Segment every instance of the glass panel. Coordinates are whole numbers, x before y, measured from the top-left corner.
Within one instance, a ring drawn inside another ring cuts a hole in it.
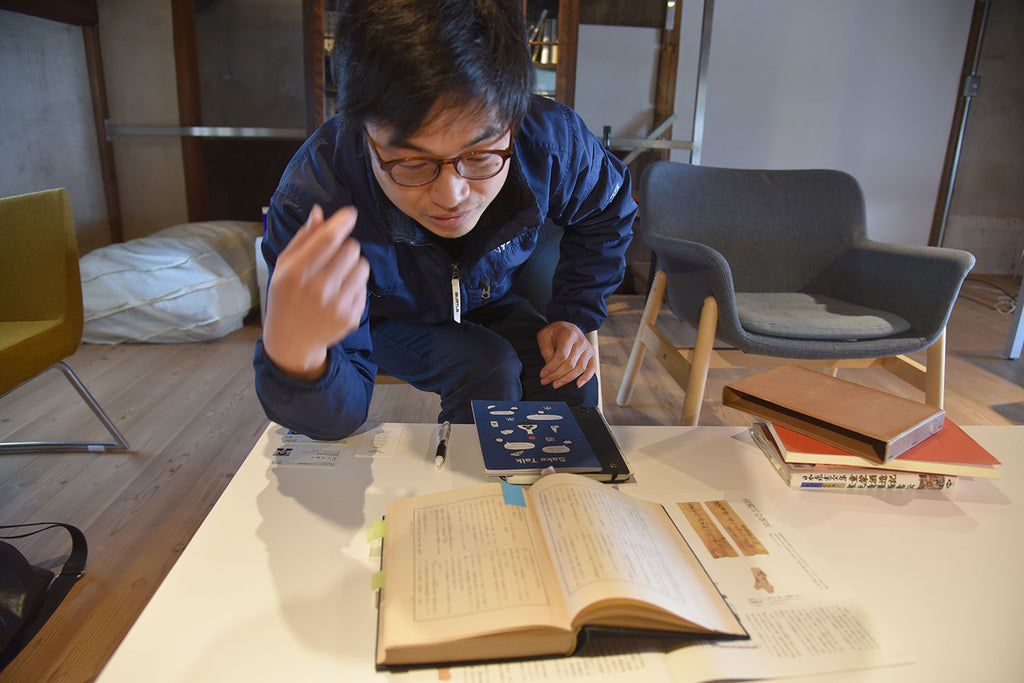
[[[528,0],[525,5],[525,13],[536,72],[535,92],[553,98],[556,93],[556,71],[558,59],[558,26],[559,0]]]
[[[195,0],[196,33],[202,124],[206,126],[305,128],[305,117],[302,16],[302,0]]]

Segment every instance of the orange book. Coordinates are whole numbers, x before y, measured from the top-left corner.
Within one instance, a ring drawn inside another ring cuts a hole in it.
[[[883,469],[995,479],[1001,477],[1001,463],[947,417],[939,431],[894,459],[882,464],[872,459],[863,458],[816,439],[780,425],[768,423],[775,442],[781,446],[783,458],[787,463],[805,463],[854,466],[867,466]]]

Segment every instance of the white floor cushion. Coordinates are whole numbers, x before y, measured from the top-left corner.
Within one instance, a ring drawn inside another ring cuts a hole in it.
[[[144,342],[169,343],[212,340],[240,328],[246,315],[259,299],[257,289],[253,244],[262,231],[260,222],[211,221],[185,224],[165,229],[146,237],[104,247],[82,256],[80,260],[85,318],[83,340],[94,343]]]

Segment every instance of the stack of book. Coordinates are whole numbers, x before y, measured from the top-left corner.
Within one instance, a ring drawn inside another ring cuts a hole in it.
[[[744,411],[764,421],[751,428],[752,436],[781,475],[793,488],[870,489],[951,489],[957,485],[959,477],[999,478],[1000,463],[937,408],[794,365],[784,365],[728,383],[723,390],[723,404]]]
[[[950,490],[957,486],[960,477],[1000,478],[1002,464],[947,417],[939,431],[897,457],[884,463],[858,456],[804,434],[771,422],[758,422],[751,429],[751,435],[784,480],[793,488],[840,489],[919,489]]]

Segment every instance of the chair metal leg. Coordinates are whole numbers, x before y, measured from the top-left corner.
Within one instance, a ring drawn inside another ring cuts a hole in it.
[[[113,440],[109,441],[42,441],[8,442],[0,443],[0,453],[47,452],[78,452],[82,451],[99,452],[128,450],[129,444],[70,367],[64,361],[59,361],[48,369],[57,368],[61,371],[104,427]]]
[[[634,342],[624,372],[622,381],[615,402],[620,406],[627,406],[632,399],[635,386],[646,348],[643,341],[645,332],[649,326],[653,326],[658,316],[665,292],[667,279],[664,271],[659,270],[655,276],[648,295]]]
[[[698,326],[697,333],[683,407],[681,424],[689,426],[698,425],[704,395],[717,328],[718,308],[715,298],[709,295],[704,301]]]

